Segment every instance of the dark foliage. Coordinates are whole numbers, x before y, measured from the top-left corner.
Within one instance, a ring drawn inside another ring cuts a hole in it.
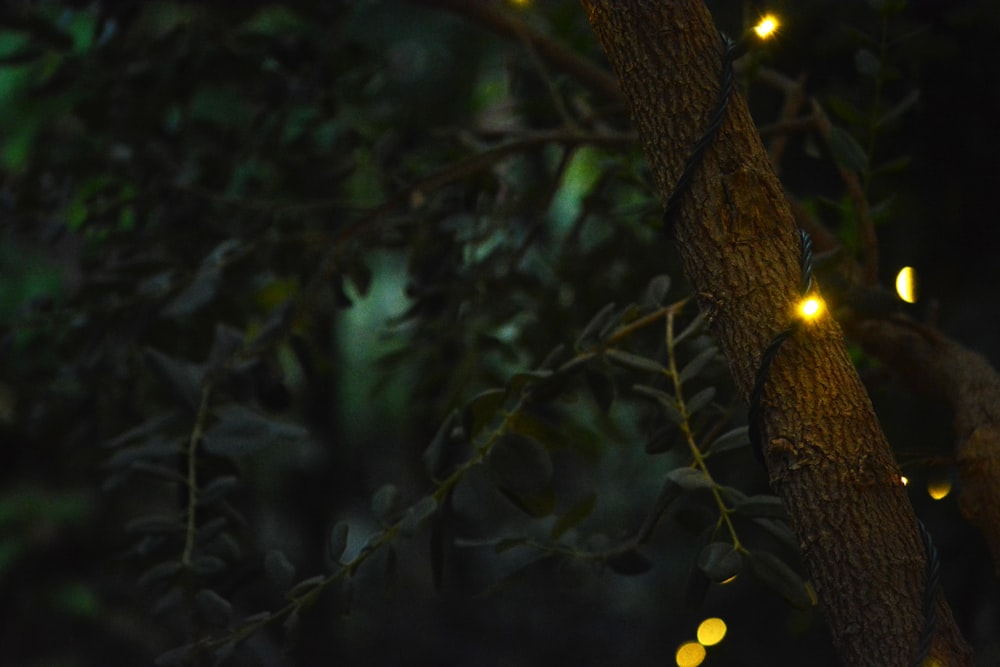
[[[12,2],[0,12],[0,370],[0,432],[8,460],[0,476],[0,663],[20,665],[191,664],[390,664],[394,665],[665,664],[705,616],[723,615],[731,632],[705,664],[833,664],[821,617],[799,567],[795,542],[747,444],[745,414],[660,229],[660,207],[622,109],[522,43],[440,11],[394,2],[78,3]],[[995,132],[984,91],[994,74],[982,43],[962,38],[998,24],[997,10],[971,3],[948,10],[923,2],[904,10],[820,2],[791,14],[779,45],[749,57],[739,80],[763,126],[778,116],[778,99],[753,77],[757,67],[803,72],[836,121],[833,141],[821,147],[809,131],[791,135],[787,185],[859,255],[864,253],[853,210],[835,167],[859,173],[884,241],[886,266],[913,256],[959,334],[991,345],[991,318],[972,318],[987,290],[957,281],[960,262],[976,267],[972,279],[998,284],[978,207],[987,193],[975,132]],[[934,506],[914,496],[942,554],[944,585],[972,642],[988,648],[997,609],[981,593],[990,565],[953,507]],[[886,410],[888,431],[918,481],[948,473],[925,461],[947,457],[947,415],[931,411],[920,425],[903,412],[913,400],[873,375],[873,393]],[[504,7],[593,63],[601,59],[576,2]],[[962,95],[979,99],[960,128],[949,115]],[[943,76],[940,53],[974,65]],[[747,19],[720,8],[719,24],[734,32]],[[940,262],[941,238],[956,241]]]

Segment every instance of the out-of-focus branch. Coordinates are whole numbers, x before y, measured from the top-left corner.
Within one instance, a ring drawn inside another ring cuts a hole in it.
[[[504,8],[489,0],[405,0],[411,4],[449,11],[488,28],[499,35],[523,41],[541,57],[561,70],[570,74],[579,81],[601,95],[603,99],[621,101],[622,97],[616,79],[608,70],[533,27],[509,8]]]
[[[861,320],[847,325],[848,331],[871,353],[892,367],[908,385],[930,397],[947,402],[953,410],[955,432],[957,437],[956,454],[962,481],[959,503],[962,515],[982,533],[990,548],[996,571],[1000,575],[1000,377],[985,357],[964,347],[933,328],[900,316],[890,318]]]

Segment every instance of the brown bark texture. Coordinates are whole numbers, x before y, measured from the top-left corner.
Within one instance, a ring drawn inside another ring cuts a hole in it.
[[[772,487],[785,504],[842,662],[847,665],[908,666],[915,657],[924,620],[923,601],[926,561],[916,521],[891,453],[866,392],[846,352],[838,324],[828,314],[800,326],[775,357],[761,403],[764,453]],[[765,347],[794,319],[800,280],[798,236],[791,212],[741,96],[733,94],[719,134],[695,174],[673,229],[686,273],[721,345],[738,387],[748,398]],[[616,73],[663,201],[667,201],[692,147],[704,131],[717,98],[723,51],[719,35],[702,0],[582,0],[591,24]],[[972,664],[971,651],[959,633],[945,599],[939,595],[931,664],[954,666]]]

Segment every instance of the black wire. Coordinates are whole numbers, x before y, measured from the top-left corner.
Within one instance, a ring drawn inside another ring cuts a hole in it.
[[[924,625],[919,639],[916,659],[911,663],[912,667],[922,667],[929,653],[936,628],[937,614],[937,599],[940,587],[940,565],[937,551],[930,534],[925,525],[919,519],[917,521],[926,555],[927,564],[926,571],[926,580],[923,603],[924,619]]]
[[[686,161],[683,169],[666,204],[663,218],[665,230],[673,229],[674,219],[680,207],[681,201],[689,188],[695,172],[701,163],[708,148],[714,141],[723,122],[734,87],[735,78],[733,63],[738,47],[725,34],[720,32],[724,52],[720,80],[719,94],[714,108],[709,118],[707,128],[694,146]]]
[[[772,363],[783,343],[797,331],[799,320],[793,320],[789,327],[776,334],[762,354],[749,399],[748,414],[749,437],[755,457],[764,465],[763,447],[761,439],[761,401],[764,389],[769,378]],[[812,247],[811,238],[805,230],[799,229],[800,249],[800,291],[803,298],[812,290]]]

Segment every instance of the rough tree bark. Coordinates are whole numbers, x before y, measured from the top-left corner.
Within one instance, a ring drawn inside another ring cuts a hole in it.
[[[802,326],[777,354],[762,402],[764,454],[772,486],[786,506],[842,661],[848,665],[908,665],[914,659],[924,618],[925,557],[914,515],[889,448],[866,393],[845,351],[839,326],[828,315]],[[709,315],[740,391],[749,396],[764,348],[794,317],[800,282],[798,237],[791,212],[741,97],[734,94],[718,137],[695,175],[674,229],[686,274],[697,291],[700,305]],[[691,147],[704,131],[718,92],[722,53],[719,36],[701,0],[582,0],[593,28],[615,70],[663,200],[669,198]],[[972,664],[971,651],[957,629],[946,601],[939,595],[931,664],[954,666]]]

